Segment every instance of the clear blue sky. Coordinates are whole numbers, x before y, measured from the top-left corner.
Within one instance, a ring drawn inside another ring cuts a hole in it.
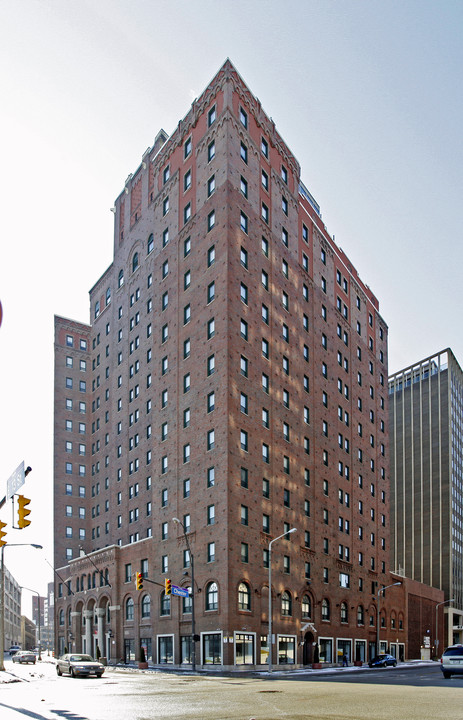
[[[24,531],[10,531],[10,542],[41,542],[47,547],[43,555],[52,561],[52,488],[53,313],[88,322],[88,291],[111,261],[113,221],[109,208],[161,127],[170,133],[228,56],[271,117],[302,166],[302,178],[321,206],[324,222],[380,301],[380,310],[389,327],[389,368],[391,372],[450,345],[463,363],[460,210],[462,202],[463,8],[462,0],[293,0],[175,1],[147,0],[17,0],[0,4],[1,182],[0,298],[5,312],[0,335],[0,486],[23,458],[34,468],[24,489],[32,499],[32,526]],[[10,548],[5,560],[20,582],[43,592],[52,573],[36,551]],[[11,522],[10,509],[2,509],[1,519]],[[30,616],[29,595],[23,609]]]

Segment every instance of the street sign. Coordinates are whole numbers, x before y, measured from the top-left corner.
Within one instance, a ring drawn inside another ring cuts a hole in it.
[[[171,590],[171,594],[174,595],[181,597],[189,597],[189,592],[187,588],[180,587],[173,584],[172,583]]]
[[[9,500],[25,482],[25,475],[24,460],[7,480],[7,484],[6,499]]]

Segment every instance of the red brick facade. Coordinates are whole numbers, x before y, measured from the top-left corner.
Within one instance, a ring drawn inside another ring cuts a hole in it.
[[[115,203],[114,262],[91,290],[91,327],[56,318],[55,467],[55,564],[58,569],[56,611],[57,648],[99,649],[112,659],[138,657],[140,641],[156,664],[190,662],[191,611],[180,598],[162,599],[164,579],[187,588],[191,570],[183,534],[172,518],[177,517],[186,524],[195,566],[196,649],[198,665],[260,665],[268,656],[268,542],[295,527],[297,532],[272,546],[273,627],[275,646],[273,661],[286,665],[312,663],[315,641],[325,662],[336,662],[339,653],[365,660],[375,648],[377,590],[394,582],[389,573],[387,327],[379,313],[378,301],[327,232],[315,201],[301,183],[299,165],[256,99],[228,60],[169,139],[162,131]],[[407,656],[403,590],[396,586],[380,604],[385,616],[384,641],[399,655]],[[66,407],[66,398],[87,403],[85,457],[81,463],[78,406]],[[135,590],[134,574],[141,569],[147,578],[142,592]],[[66,388],[66,377],[74,377],[71,396]],[[75,476],[80,464],[86,466],[85,478]],[[89,342],[85,356],[80,349],[81,337]],[[74,336],[74,348],[66,346],[67,333]],[[78,386],[83,377],[87,382],[85,396]],[[79,358],[87,360],[86,372],[79,369]],[[66,462],[72,462],[71,475],[66,478]],[[398,620],[389,633],[391,614]],[[72,495],[65,493],[71,477]]]

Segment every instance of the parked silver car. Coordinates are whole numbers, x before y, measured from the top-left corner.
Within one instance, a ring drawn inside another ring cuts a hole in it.
[[[58,676],[60,676],[64,673],[68,673],[73,677],[95,675],[101,677],[105,669],[102,663],[94,660],[90,655],[84,654],[69,653],[64,655],[57,660],[56,669]]]

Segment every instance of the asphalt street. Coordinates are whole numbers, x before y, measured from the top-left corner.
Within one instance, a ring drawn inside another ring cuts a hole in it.
[[[236,675],[232,677],[195,675],[132,670],[128,668],[109,668],[102,679],[57,677],[53,663],[45,662],[32,666],[13,666],[8,660],[5,667],[13,674],[1,673],[3,679],[13,680],[0,685],[0,720],[60,720],[156,720],[160,718],[186,720],[387,720],[394,718],[402,720],[436,720],[462,717],[463,697],[463,677],[444,680],[437,664],[421,665],[373,670],[366,669],[317,673],[272,674],[253,677]]]

